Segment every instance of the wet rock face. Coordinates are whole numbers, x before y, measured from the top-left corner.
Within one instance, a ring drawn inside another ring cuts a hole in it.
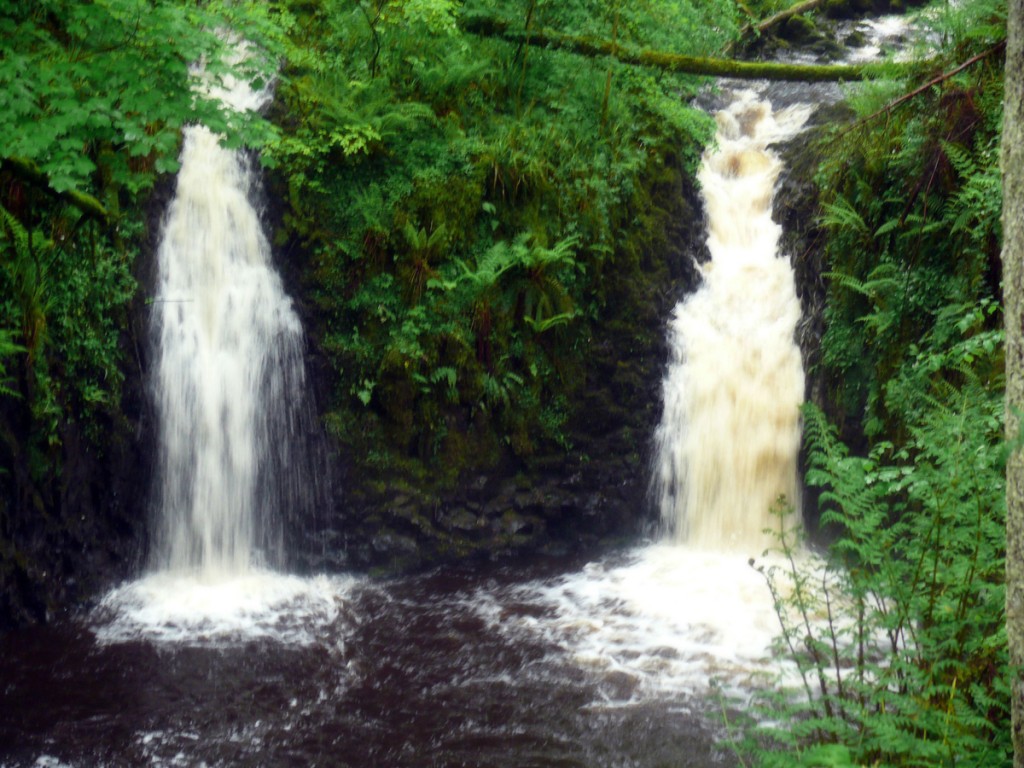
[[[829,18],[846,20],[871,15],[898,14],[903,13],[907,10],[925,5],[928,0],[826,0],[823,6],[823,11]]]
[[[152,257],[142,257],[134,270],[140,289],[128,311],[128,322],[120,338],[124,377],[119,408],[111,410],[98,428],[99,440],[88,437],[70,413],[59,425],[60,455],[54,465],[58,478],[51,472],[39,480],[23,447],[32,423],[19,401],[6,400],[0,425],[10,425],[19,434],[0,434],[0,465],[10,471],[0,474],[0,633],[16,626],[52,620],[88,605],[108,589],[139,572],[146,557],[150,479],[155,457],[151,407],[144,377],[148,354],[148,298],[155,273]],[[142,247],[143,254],[154,254],[161,218],[174,189],[172,178],[158,185],[148,205],[149,241]]]
[[[52,620],[92,599],[136,570],[144,547],[148,449],[142,437],[143,404],[141,380],[136,376],[125,381],[123,413],[109,419],[103,429],[104,443],[99,447],[84,436],[74,421],[61,425],[61,475],[58,482],[34,480],[23,455],[15,455],[11,472],[0,479],[0,598],[0,632],[24,624]]]
[[[652,531],[658,521],[649,497],[650,465],[654,431],[661,415],[662,382],[668,357],[665,328],[673,305],[699,282],[692,264],[707,259],[703,215],[698,193],[678,178],[655,193],[662,205],[667,198],[677,201],[643,258],[643,275],[623,282],[607,300],[609,311],[602,324],[591,329],[584,382],[574,401],[575,413],[567,433],[574,449],[535,456],[526,464],[505,454],[491,469],[465,471],[456,487],[446,491],[428,490],[418,478],[397,474],[383,480],[363,477],[340,448],[334,448],[335,500],[317,521],[297,521],[292,531],[293,568],[310,571],[353,569],[386,572],[408,571],[466,559],[499,559],[527,552],[562,554],[583,552],[614,540]],[[778,148],[786,165],[775,198],[774,218],[784,226],[782,249],[793,261],[804,318],[797,332],[806,370],[813,370],[822,331],[824,301],[823,234],[818,227],[817,190],[812,181],[820,157],[807,150],[820,126],[846,119],[844,108],[826,108],[813,119],[818,126],[792,144]],[[329,368],[312,349],[310,366],[322,403],[331,389]],[[824,382],[816,375],[808,380],[808,398],[824,403]]]
[[[497,559],[528,552],[559,554],[585,551],[620,537],[633,536],[653,526],[654,514],[648,499],[652,437],[661,414],[661,388],[668,357],[666,326],[673,305],[698,283],[693,261],[703,253],[705,236],[700,198],[681,173],[668,173],[651,190],[662,213],[634,267],[609,291],[603,321],[589,329],[587,359],[572,405],[573,413],[566,431],[572,450],[556,449],[521,462],[508,452],[487,469],[466,469],[455,488],[442,491],[425,489],[422,480],[401,474],[377,479],[363,477],[343,451],[335,449],[336,502],[317,522],[292,526],[293,567],[311,571],[351,568],[385,572],[406,571],[470,558]],[[328,367],[317,363],[315,350],[309,367],[315,377],[329,374]],[[322,382],[315,389],[326,393],[331,387]]]
[[[777,186],[773,218],[782,225],[781,252],[791,258],[802,316],[797,329],[797,341],[801,350],[806,380],[805,399],[829,413],[829,397],[827,376],[819,364],[821,339],[824,332],[824,315],[826,299],[826,284],[822,274],[828,271],[825,252],[826,234],[820,224],[819,191],[814,181],[814,175],[828,145],[819,141],[828,127],[850,123],[853,118],[852,112],[845,104],[821,105],[812,117],[810,128],[796,140],[778,149],[785,166]],[[803,491],[804,518],[813,528],[818,520],[817,493],[805,487]],[[801,472],[806,465],[806,457],[801,450],[800,462]]]

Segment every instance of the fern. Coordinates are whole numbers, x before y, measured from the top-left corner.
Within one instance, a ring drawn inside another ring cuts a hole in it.
[[[913,398],[910,435],[904,447],[879,442],[866,458],[851,456],[822,412],[809,404],[802,411],[809,466],[807,484],[822,489],[822,519],[839,533],[830,548],[828,567],[809,571],[794,564],[786,576],[796,587],[787,598],[774,591],[789,650],[806,649],[795,660],[808,681],[806,702],[786,716],[787,732],[761,729],[762,737],[812,755],[817,743],[835,741],[846,746],[854,764],[920,765],[947,764],[986,766],[1004,762],[1008,753],[1009,699],[1000,672],[1007,660],[1003,631],[1003,526],[1001,397],[983,388],[978,376],[967,376],[960,387],[941,377],[930,394],[919,384],[897,390]],[[947,373],[961,356],[941,349],[925,353],[904,375],[916,378],[918,368]],[[975,333],[975,319],[960,318],[961,343],[988,346],[986,333]],[[778,717],[776,698],[767,696],[756,708],[761,717]],[[973,359],[973,367],[985,366],[1000,353],[996,343],[989,352]],[[779,545],[788,553],[794,544],[782,538]],[[932,355],[939,356],[936,364],[921,365]],[[828,623],[816,620],[826,606]],[[808,591],[815,579],[820,586],[815,594]]]
[[[18,261],[27,260],[31,257],[31,248],[28,231],[24,227],[6,208],[0,205],[0,218],[3,224],[3,231],[10,240],[13,247],[15,257]]]
[[[441,382],[445,384],[449,399],[453,402],[457,400],[457,370],[453,367],[447,366],[443,366],[434,370],[431,376],[431,382],[436,384]]]
[[[839,285],[874,300],[878,300],[893,289],[899,288],[901,284],[898,278],[899,272],[895,265],[889,264],[881,264],[872,271],[866,280],[861,280],[851,275],[842,274],[837,272],[826,272],[822,276],[834,281]]]
[[[839,197],[833,203],[825,204],[823,208],[825,212],[820,220],[822,225],[827,227],[844,230],[863,235],[868,235],[870,230],[862,215],[858,212],[851,202],[844,197]]]
[[[929,30],[933,39],[941,40],[943,44],[941,50],[958,52],[982,50],[1004,40],[1006,35],[1006,3],[1002,0],[973,0],[969,3],[933,3],[926,12],[921,14],[921,19]]]
[[[1000,222],[1002,207],[1002,187],[997,138],[993,138],[978,153],[977,157],[960,146],[947,142],[943,143],[943,149],[961,180],[961,186],[952,200],[952,231],[967,233],[977,245],[983,247],[989,237],[998,240],[1001,231]]]
[[[8,368],[10,359],[27,351],[24,347],[14,342],[15,332],[10,330],[0,329],[0,397],[7,397],[20,398],[22,394],[13,388],[11,374]]]

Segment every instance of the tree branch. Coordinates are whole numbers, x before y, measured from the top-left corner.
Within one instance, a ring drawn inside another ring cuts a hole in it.
[[[0,160],[3,166],[30,182],[45,188],[49,192],[77,208],[84,214],[97,219],[103,223],[109,223],[110,216],[105,207],[93,196],[74,189],[58,192],[51,188],[47,177],[34,162],[25,158],[17,157],[10,157]]]
[[[763,33],[772,27],[791,17],[809,10],[811,10],[822,4],[823,0],[805,0],[787,9],[779,12],[755,24],[748,25],[740,33],[741,37],[755,29],[759,34]]]
[[[991,48],[972,57],[956,67],[933,78],[927,82],[911,91],[891,101],[875,112],[859,120],[853,125],[840,133],[836,138],[839,138],[880,116],[888,113],[893,109],[937,85],[953,77],[978,62],[1005,49],[1006,41],[1004,40]]]

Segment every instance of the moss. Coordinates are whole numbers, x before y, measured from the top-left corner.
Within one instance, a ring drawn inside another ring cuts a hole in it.
[[[798,14],[788,19],[783,23],[778,31],[779,37],[790,43],[798,45],[806,45],[819,39],[821,34],[813,20],[805,15]]]
[[[865,33],[858,29],[855,29],[848,34],[842,41],[843,45],[853,48],[858,48],[863,47],[868,44],[868,39]]]
[[[850,65],[813,65],[770,62],[749,62],[708,57],[698,57],[653,51],[631,51],[606,41],[532,30],[527,35],[532,44],[564,49],[587,56],[610,56],[624,63],[696,75],[745,79],[763,79],[814,82],[842,80],[858,80],[869,76],[876,68],[870,66]],[[473,18],[466,21],[464,27],[476,33],[499,37],[516,42],[525,42],[527,34],[487,19]]]

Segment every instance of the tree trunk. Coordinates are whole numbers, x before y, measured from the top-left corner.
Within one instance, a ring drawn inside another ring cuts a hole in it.
[[[1005,325],[1006,329],[1006,430],[1011,449],[1006,466],[1007,536],[1006,567],[1006,617],[1011,669],[1012,736],[1015,768],[1024,768],[1024,598],[1024,453],[1021,446],[1021,415],[1024,410],[1024,215],[1024,63],[1024,0],[1009,0],[1005,78],[1005,94],[1001,158],[1003,182],[1003,246],[1002,255]]]
[[[787,64],[775,62],[748,62],[710,57],[699,57],[647,50],[637,51],[610,41],[566,35],[550,30],[532,30],[528,33],[512,28],[508,24],[485,17],[469,16],[460,21],[461,28],[468,33],[501,39],[518,44],[526,43],[540,47],[563,50],[592,57],[609,56],[627,64],[651,67],[688,74],[743,79],[799,81],[807,82],[860,80],[885,72],[893,75],[895,65],[862,64],[858,65],[829,65]]]

